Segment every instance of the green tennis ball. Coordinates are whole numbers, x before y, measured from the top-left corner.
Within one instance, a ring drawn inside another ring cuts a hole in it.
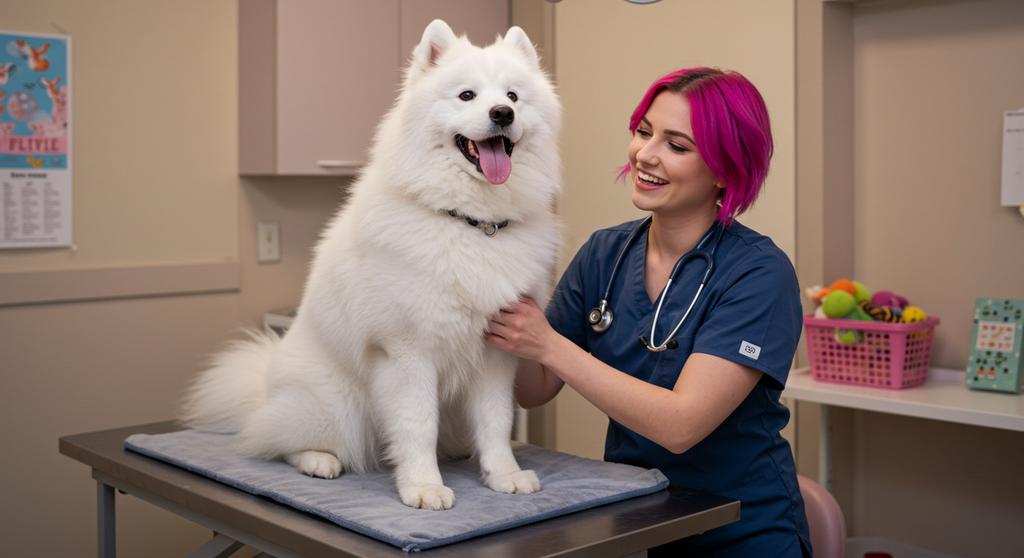
[[[855,330],[839,329],[835,330],[834,336],[837,341],[843,344],[857,344],[861,339],[860,332]]]
[[[864,301],[870,302],[872,298],[872,293],[864,284],[857,281],[853,281],[856,290],[855,299],[857,303]]]
[[[827,317],[835,319],[840,319],[846,317],[856,306],[854,296],[845,291],[839,290],[834,290],[824,297],[822,301],[822,308]]]

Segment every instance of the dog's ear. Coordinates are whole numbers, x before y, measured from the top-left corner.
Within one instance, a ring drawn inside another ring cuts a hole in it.
[[[420,42],[413,51],[413,61],[414,65],[424,70],[435,65],[438,59],[456,40],[456,36],[448,24],[440,19],[435,19],[425,28]]]
[[[515,47],[522,52],[525,57],[534,65],[539,66],[539,58],[532,42],[523,30],[517,26],[513,26],[507,32],[504,37],[504,42]]]

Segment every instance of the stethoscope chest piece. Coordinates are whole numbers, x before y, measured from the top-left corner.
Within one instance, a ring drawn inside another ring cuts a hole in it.
[[[610,327],[613,320],[613,314],[611,310],[607,308],[607,300],[601,300],[598,307],[593,308],[588,315],[588,321],[594,331],[598,333],[602,333]]]

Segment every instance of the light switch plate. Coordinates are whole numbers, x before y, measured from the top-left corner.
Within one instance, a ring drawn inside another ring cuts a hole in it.
[[[279,222],[257,222],[257,260],[262,263],[275,262],[280,262]]]

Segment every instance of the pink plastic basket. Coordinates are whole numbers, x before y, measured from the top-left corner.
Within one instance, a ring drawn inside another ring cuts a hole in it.
[[[938,318],[932,317],[920,322],[906,324],[855,320],[821,319],[808,314],[804,317],[811,374],[815,380],[896,389],[900,389],[919,385],[925,382],[929,370],[931,349],[935,328],[939,322]],[[856,343],[846,344],[837,341],[835,334],[837,328],[859,332]]]

